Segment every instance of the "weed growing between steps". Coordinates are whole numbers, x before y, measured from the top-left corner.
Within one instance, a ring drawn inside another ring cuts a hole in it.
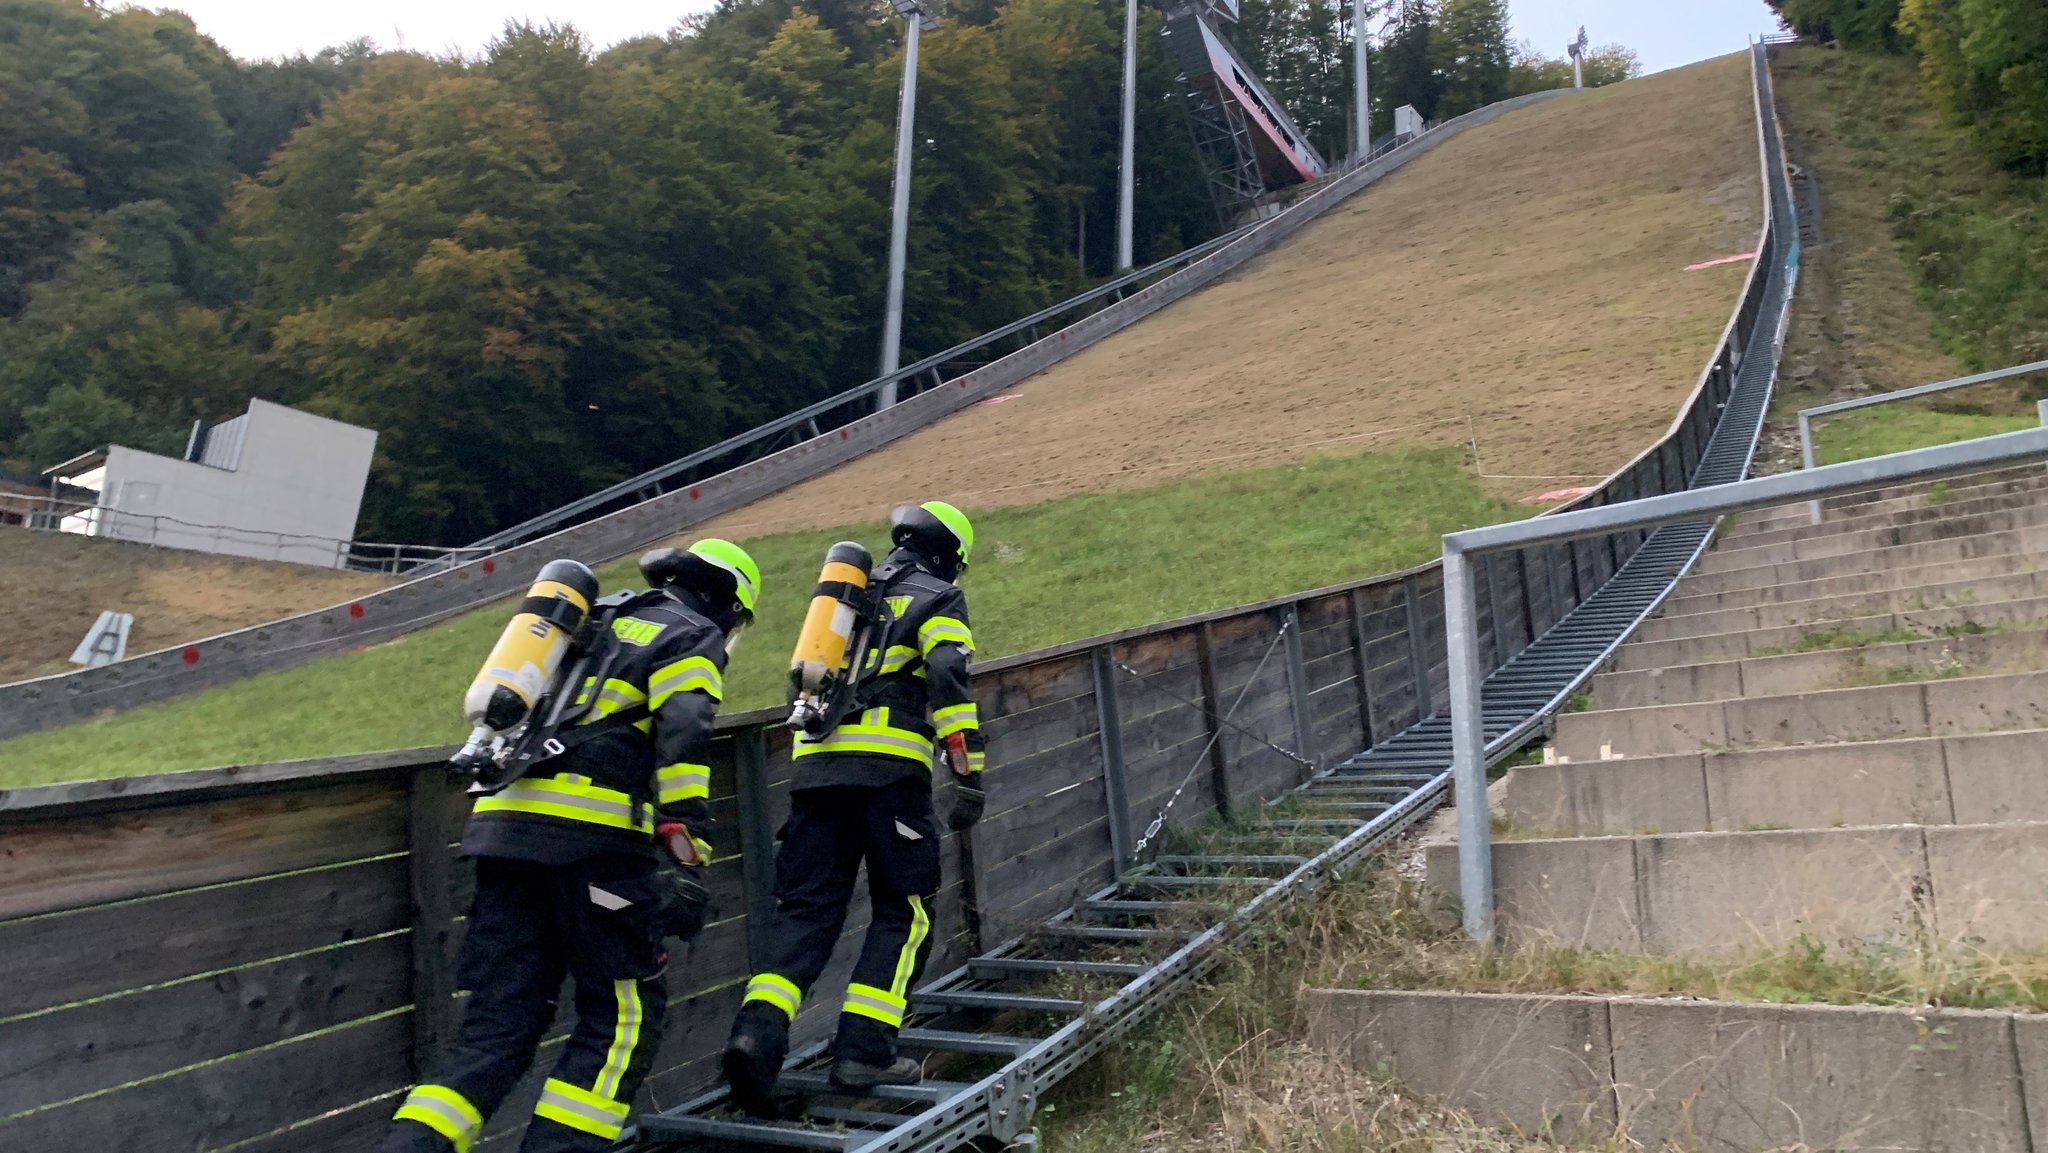
[[[1879,630],[1860,630],[1845,628],[1832,628],[1806,634],[1789,646],[1762,646],[1750,654],[1755,657],[1766,657],[1915,641],[1929,639],[1926,635],[1912,630],[1893,627]]]
[[[1841,949],[1803,938],[1785,946],[1726,958],[1657,955],[1539,943],[1485,949],[1465,939],[1448,901],[1383,878],[1373,889],[1378,900],[1361,900],[1346,911],[1353,920],[1343,928],[1347,949],[1318,948],[1309,968],[1310,984],[1324,987],[1680,997],[1771,1003],[1956,1007],[2048,1013],[2048,954],[1991,955],[1959,941]]]

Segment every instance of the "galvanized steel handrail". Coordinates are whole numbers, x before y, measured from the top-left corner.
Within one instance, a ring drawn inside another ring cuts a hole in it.
[[[1838,401],[1802,409],[1797,415],[1802,455],[1803,467],[1810,470],[1817,467],[1813,425],[1814,418],[2017,377],[2048,370],[2048,359],[2010,367],[1873,395]],[[1822,502],[1817,499],[1809,503],[1810,524],[1821,524],[1823,519]],[[2048,401],[2044,401],[2040,409],[2042,423],[2048,426]]]

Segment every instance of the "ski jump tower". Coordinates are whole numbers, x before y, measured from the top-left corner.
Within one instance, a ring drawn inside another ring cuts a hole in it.
[[[1162,6],[1167,18],[1163,34],[1181,66],[1188,97],[1187,112],[1193,137],[1207,164],[1212,196],[1226,227],[1257,206],[1268,191],[1319,179],[1328,169],[1325,161],[1219,30],[1219,23],[1239,19],[1239,0],[1164,0]]]

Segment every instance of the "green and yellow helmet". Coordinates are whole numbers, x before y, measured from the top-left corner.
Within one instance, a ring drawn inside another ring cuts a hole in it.
[[[757,564],[743,548],[725,539],[708,538],[695,542],[686,550],[667,548],[650,551],[639,562],[643,575],[655,586],[673,585],[693,591],[716,601],[729,600],[739,605],[744,619],[751,619],[758,603],[761,578]]]
[[[900,506],[893,511],[890,520],[891,541],[897,547],[910,549],[931,563],[942,579],[953,580],[968,568],[974,539],[973,527],[966,515],[953,505],[940,501],[929,501],[921,504]]]

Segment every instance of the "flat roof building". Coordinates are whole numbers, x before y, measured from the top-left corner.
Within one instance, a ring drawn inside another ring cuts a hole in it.
[[[196,423],[183,460],[116,445],[89,452],[45,471],[55,488],[68,487],[98,494],[89,506],[68,506],[61,520],[62,530],[159,546],[336,568],[346,566],[378,433],[263,400],[252,400],[246,414],[212,425]]]

